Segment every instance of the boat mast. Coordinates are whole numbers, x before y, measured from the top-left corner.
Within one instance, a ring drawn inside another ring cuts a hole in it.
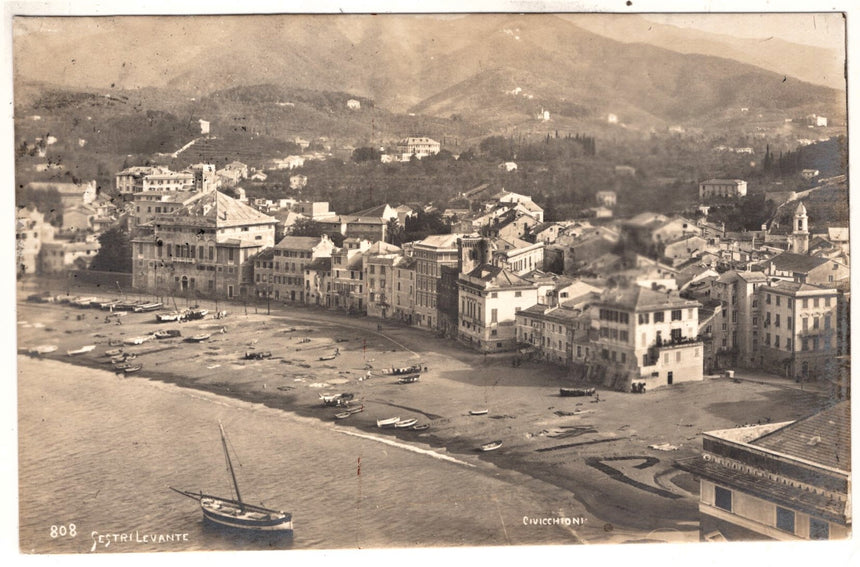
[[[239,502],[241,508],[244,512],[244,505],[241,498],[238,485],[227,446],[223,425],[219,422],[222,444],[225,456],[235,489],[237,502]]]

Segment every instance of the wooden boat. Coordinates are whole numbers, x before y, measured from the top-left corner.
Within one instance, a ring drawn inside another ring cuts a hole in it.
[[[116,364],[126,362],[133,359],[138,356],[134,353],[125,353],[111,358],[110,363]]]
[[[247,351],[244,355],[244,359],[251,360],[259,360],[272,357],[271,351]]]
[[[163,307],[163,303],[159,302],[151,302],[145,303],[138,304],[133,307],[133,311],[137,313],[144,312],[148,312],[155,311]]]
[[[417,423],[417,419],[413,418],[410,418],[410,419],[399,421],[393,425],[396,428],[408,428],[413,426]]]
[[[470,410],[469,414],[475,416],[484,415],[488,414],[489,409],[480,409],[478,410]]]
[[[319,357],[320,362],[321,361],[325,361],[334,360],[337,356],[337,354],[333,354],[331,355],[327,355]]]
[[[54,345],[40,345],[29,349],[29,353],[32,354],[42,355],[57,351],[58,346]]]
[[[127,374],[133,373],[137,372],[142,369],[143,365],[141,364],[134,364],[132,365],[126,365],[122,368],[117,368],[117,371]]]
[[[344,419],[350,417],[354,413],[349,411],[345,411],[335,414],[335,418],[338,419]]]
[[[424,424],[418,424],[413,426],[412,429],[416,431],[420,431],[429,429],[430,425],[426,423]]]
[[[497,450],[502,446],[503,443],[500,439],[495,441],[489,442],[481,445],[479,450],[483,452],[487,452]]]
[[[351,414],[359,413],[364,411],[364,405],[363,405],[352,408],[345,410]]]
[[[125,339],[124,343],[130,345],[139,345],[143,343],[153,339],[155,337],[152,335],[141,335],[143,336],[132,337],[128,339]]]
[[[116,300],[109,300],[99,303],[99,305],[100,309],[105,310],[110,310],[116,308],[116,307],[120,302]]]
[[[377,420],[377,427],[381,427],[380,428],[396,424],[400,421],[400,417],[395,417],[391,418]]]
[[[398,379],[398,383],[405,384],[417,382],[420,378],[420,374],[412,374],[410,375],[406,375],[402,376]]]
[[[71,356],[83,354],[90,352],[95,349],[95,345],[86,345],[77,349],[67,351],[67,355]]]
[[[167,322],[175,322],[183,320],[185,316],[183,312],[175,311],[165,313],[156,313],[156,321],[160,323]]]
[[[342,393],[340,394],[320,394],[320,398],[324,406],[335,406],[342,407],[348,405],[351,400],[354,399],[354,394],[350,393]]]
[[[160,339],[173,338],[181,336],[181,332],[177,329],[165,329],[163,330],[156,331],[153,335],[156,339]]]
[[[560,397],[579,397],[592,396],[595,392],[595,388],[560,388]]]
[[[121,348],[116,348],[118,349],[111,349],[104,352],[104,355],[110,357],[118,356],[119,355],[123,352]]]
[[[170,487],[175,492],[199,501],[205,521],[219,526],[249,531],[286,532],[292,532],[292,517],[290,513],[249,504],[242,500],[229,452],[223,426],[219,423],[222,445],[236,495],[235,499],[209,495],[201,492],[195,493]]]
[[[422,366],[420,364],[416,364],[411,366],[405,367],[395,367],[391,368],[383,369],[377,372],[378,374],[385,375],[391,375],[396,376],[412,374],[420,372],[422,370]]]
[[[186,340],[190,342],[202,342],[210,338],[212,334],[197,334],[187,338]]]
[[[72,300],[71,304],[77,307],[89,307],[91,303],[98,301],[97,297],[88,296],[90,297],[78,297]]]
[[[184,315],[187,320],[196,320],[203,319],[208,313],[208,309],[195,308],[191,308],[185,311]]]

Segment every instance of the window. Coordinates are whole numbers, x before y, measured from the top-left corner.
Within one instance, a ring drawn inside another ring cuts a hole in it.
[[[775,337],[774,335],[774,346],[775,348],[779,348],[780,344],[780,336],[776,335]]]
[[[787,338],[786,341],[786,350],[790,351],[792,347],[792,340],[789,338]]]
[[[829,523],[826,521],[811,517],[809,518],[809,539],[814,540],[825,540],[829,539]]]
[[[648,324],[649,322],[649,313],[640,313],[638,316],[638,320],[639,324]]]
[[[660,311],[662,312],[655,312],[654,315],[654,321],[655,323],[659,323],[664,322],[664,312]]]
[[[776,527],[781,530],[791,533],[795,533],[795,513],[794,511],[777,506],[776,509]]]
[[[824,329],[828,331],[831,327],[831,314],[830,316],[829,314],[824,316]]]
[[[808,299],[806,298],[805,297],[802,301],[802,308],[806,309],[807,307],[808,309]]]
[[[778,328],[780,327],[780,323],[781,317],[780,319],[780,314],[776,314],[775,317],[775,319],[774,326]]]
[[[766,294],[766,299],[765,303],[769,305],[771,304],[771,296],[770,294]]]
[[[677,321],[682,320],[682,310],[678,309],[676,310],[672,310],[671,313],[671,320],[673,321]]]
[[[520,291],[516,291],[515,293],[515,297],[520,297],[522,296],[522,292]]]
[[[731,512],[732,510],[732,492],[724,488],[715,485],[715,506],[724,510]]]
[[[775,302],[776,306],[780,306],[781,302],[781,298],[780,296],[776,296]]]
[[[491,311],[491,323],[495,323],[498,322],[498,310],[494,307]]]
[[[819,308],[820,298],[816,297],[817,298],[813,298],[813,307],[815,308]]]

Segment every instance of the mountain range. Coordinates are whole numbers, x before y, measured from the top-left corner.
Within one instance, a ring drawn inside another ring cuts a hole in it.
[[[845,119],[845,94],[828,70],[823,79],[815,73],[815,62],[832,62],[833,54],[821,48],[809,48],[778,40],[755,43],[649,23],[636,16],[484,14],[461,16],[376,16],[372,15],[127,17],[99,18],[16,18],[14,40],[16,104],[22,103],[27,84],[35,81],[75,89],[156,89],[197,98],[234,87],[269,83],[281,87],[350,93],[372,99],[378,109],[446,118],[456,117],[506,127],[529,121],[544,110],[569,127],[599,121],[614,113],[620,121],[642,129],[679,123],[698,123],[724,115],[728,108],[780,110],[790,114],[813,112],[828,115],[834,123]]]

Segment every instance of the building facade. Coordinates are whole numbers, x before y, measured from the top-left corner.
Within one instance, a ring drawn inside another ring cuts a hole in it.
[[[721,197],[724,198],[738,198],[747,195],[747,182],[740,179],[709,179],[699,183],[699,196],[700,200],[704,200]]]
[[[413,253],[416,263],[415,314],[413,322],[420,327],[435,330],[438,325],[437,303],[438,299],[438,285],[442,275],[442,266],[458,267],[459,253],[457,242],[459,235],[453,234],[444,235],[432,235],[414,244]]]

